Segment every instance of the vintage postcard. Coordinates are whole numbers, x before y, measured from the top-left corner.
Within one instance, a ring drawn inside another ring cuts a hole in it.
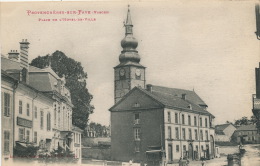
[[[1,153],[2,165],[66,165],[157,166],[226,166],[256,166],[260,165],[260,65],[260,14],[258,1],[179,1],[123,1],[33,2],[0,2],[1,63]]]

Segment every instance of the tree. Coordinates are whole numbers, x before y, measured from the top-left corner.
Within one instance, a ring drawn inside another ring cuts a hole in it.
[[[235,125],[248,125],[249,123],[249,121],[247,117],[242,117],[241,119],[237,120],[235,120]]]
[[[73,110],[72,119],[72,123],[82,129],[86,127],[88,120],[90,114],[93,113],[94,107],[91,103],[90,103],[93,97],[89,92],[87,88],[86,89],[86,84],[87,74],[83,69],[80,62],[78,62],[73,59],[66,56],[63,52],[59,51],[55,51],[52,55],[40,56],[36,57],[38,58],[33,59],[30,65],[40,68],[45,68],[45,67],[50,65],[50,66],[59,77],[61,77],[65,76],[66,82],[66,86],[70,90],[72,103],[74,105]]]
[[[257,119],[253,114],[250,119],[250,123],[255,125],[257,123]]]
[[[237,120],[235,120],[235,125],[248,125],[253,124],[254,126],[257,122],[257,120],[255,116],[253,114],[250,118],[249,120],[248,117],[242,117],[241,119]]]

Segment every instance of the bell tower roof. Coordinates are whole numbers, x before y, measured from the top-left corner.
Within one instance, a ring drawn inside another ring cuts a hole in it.
[[[138,45],[138,42],[134,36],[133,38],[133,26],[131,18],[130,8],[129,4],[128,6],[127,17],[125,23],[124,22],[125,32],[125,36],[123,40],[122,38],[121,45],[123,49],[120,54],[119,59],[120,63],[124,63],[129,61],[137,63],[141,62],[140,61],[140,55],[139,55],[137,50],[136,49]]]
[[[127,19],[126,20],[125,26],[128,25],[128,26],[132,26],[133,27],[131,18],[130,9],[130,5],[128,5]]]

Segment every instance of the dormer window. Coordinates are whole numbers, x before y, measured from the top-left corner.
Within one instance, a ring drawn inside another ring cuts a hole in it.
[[[132,106],[135,108],[141,107],[140,106],[140,104],[138,103],[136,103]]]

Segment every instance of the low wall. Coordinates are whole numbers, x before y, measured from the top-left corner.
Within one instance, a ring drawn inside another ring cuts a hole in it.
[[[219,146],[219,153],[222,155],[228,156],[226,155],[231,154],[239,153],[239,149],[238,146]]]
[[[221,146],[236,146],[239,144],[235,142],[223,142],[225,141],[221,142],[217,142],[216,140],[216,145]]]
[[[109,137],[102,137],[92,138],[84,137],[86,138],[82,138],[82,145],[85,147],[97,146],[98,144],[98,142],[111,142],[111,138]]]
[[[93,147],[91,148],[82,148],[82,158],[92,159],[103,160],[111,160],[111,149],[109,148],[105,148]]]

